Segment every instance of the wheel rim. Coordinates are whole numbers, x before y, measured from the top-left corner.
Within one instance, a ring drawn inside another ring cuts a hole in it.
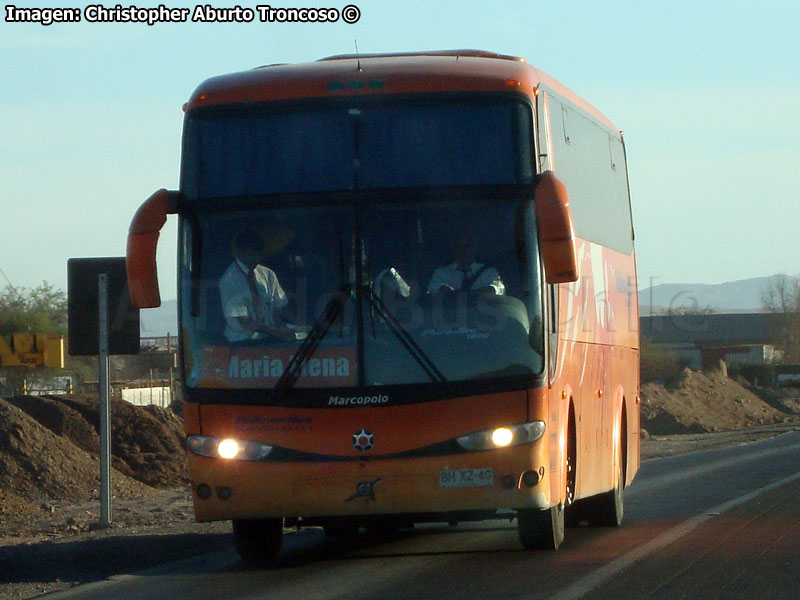
[[[566,474],[565,507],[570,506],[574,501],[576,485],[575,462],[575,444],[574,435],[570,434],[568,440],[568,444],[567,455],[565,464]]]

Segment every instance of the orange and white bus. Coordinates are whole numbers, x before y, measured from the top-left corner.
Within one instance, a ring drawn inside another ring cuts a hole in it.
[[[639,468],[638,324],[633,237],[624,148],[619,130],[597,110],[523,59],[476,50],[332,57],[300,65],[272,65],[207,80],[196,89],[185,108],[180,191],[158,190],[135,214],[128,239],[128,277],[134,306],[153,307],[160,303],[155,264],[158,233],[169,213],[179,217],[179,313],[184,413],[196,518],[200,521],[232,520],[236,547],[245,560],[267,560],[279,551],[283,525],[322,526],[330,535],[430,521],[453,522],[515,516],[525,548],[558,548],[571,521],[617,526],[623,518],[623,490]]]

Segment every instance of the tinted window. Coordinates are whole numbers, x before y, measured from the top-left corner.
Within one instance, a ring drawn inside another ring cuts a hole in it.
[[[313,108],[260,109],[252,112],[207,111],[187,119],[183,187],[188,197],[225,197],[262,194],[428,186],[452,186],[529,183],[532,177],[531,144],[531,118],[529,106],[506,100],[424,103],[389,103]]]
[[[322,206],[205,213],[184,222],[184,243],[181,273],[182,322],[187,383],[192,388],[274,388],[314,326],[321,342],[300,371],[295,387],[317,388],[421,383],[528,377],[543,371],[542,324],[539,261],[531,201],[494,198],[490,200],[434,201],[346,206]],[[333,298],[342,298],[330,323],[320,330],[322,315],[329,314]],[[259,264],[248,267],[246,253],[257,249]],[[240,319],[269,325],[270,329],[256,328]],[[355,285],[360,271],[362,285]]]
[[[360,182],[364,188],[504,184],[517,183],[520,158],[515,144],[517,119],[514,113],[515,105],[505,103],[482,105],[394,106],[363,110],[360,127],[360,152],[362,171]]]
[[[220,115],[208,118],[190,119],[187,123],[187,147],[184,154],[185,188],[190,197],[225,197],[261,193],[310,192],[348,188],[352,180],[354,152],[353,130],[345,111],[320,110],[316,111],[284,111],[269,113]]]

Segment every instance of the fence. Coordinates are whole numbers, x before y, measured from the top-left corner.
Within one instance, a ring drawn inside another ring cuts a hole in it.
[[[175,336],[169,335],[165,337],[140,337],[140,346],[142,350],[146,350],[165,349],[170,352],[175,348],[177,340]]]
[[[131,388],[120,388],[121,399],[125,401],[138,406],[151,405],[155,405],[167,408],[172,400],[171,390],[169,386],[161,386],[157,387]]]

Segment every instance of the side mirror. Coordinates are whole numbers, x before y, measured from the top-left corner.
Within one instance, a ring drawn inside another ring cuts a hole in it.
[[[546,281],[550,284],[573,282],[578,279],[578,273],[574,229],[566,186],[550,171],[545,171],[538,178],[534,193],[538,230]]]
[[[132,305],[136,308],[153,308],[161,305],[157,274],[156,253],[159,233],[165,222],[167,214],[175,214],[179,193],[160,189],[149,197],[139,208],[133,217],[129,230],[127,245],[127,261],[126,261],[128,285]]]

